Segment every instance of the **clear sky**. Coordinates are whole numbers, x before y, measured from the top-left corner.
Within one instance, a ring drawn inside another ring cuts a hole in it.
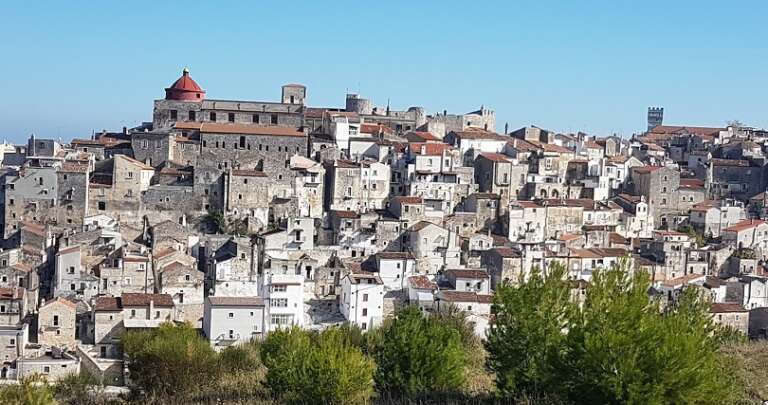
[[[626,135],[644,129],[647,106],[665,106],[665,123],[716,126],[735,119],[754,126],[768,127],[768,1],[529,1],[472,2],[432,1],[241,1],[8,1],[0,9],[0,137],[20,143],[32,132],[41,137],[64,138],[85,137],[102,128],[113,130],[151,120],[153,99],[160,98],[186,65],[209,97],[271,101],[280,98],[280,84],[298,82],[307,85],[309,106],[342,106],[348,89],[385,106],[388,98],[395,110],[422,104],[429,114],[436,111],[469,112],[483,104],[497,111],[497,131],[508,121],[511,129],[532,124],[559,131],[585,131],[601,135],[617,132]]]

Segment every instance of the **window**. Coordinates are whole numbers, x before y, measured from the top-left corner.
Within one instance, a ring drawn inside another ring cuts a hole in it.
[[[15,338],[14,340],[13,338],[9,340],[9,344],[12,346],[16,345],[15,344]]]
[[[369,295],[367,294],[363,294],[363,302],[368,302]]]
[[[188,274],[186,274],[185,277],[185,281],[189,281],[191,280],[191,276]]]
[[[363,308],[362,312],[362,316],[367,316],[368,314],[367,308]]]
[[[132,318],[136,316],[136,311],[137,310],[133,309],[131,311],[131,316]]]
[[[50,373],[50,366],[44,366],[43,368],[43,372],[46,373]]]
[[[216,114],[215,112],[211,112],[209,116],[210,121],[215,122],[216,122]]]
[[[284,325],[288,325],[292,324],[293,318],[293,316],[289,314],[272,314],[270,318],[271,318],[270,321],[272,325],[282,326]]]
[[[235,114],[233,113],[229,113],[228,116],[228,121],[232,123],[236,122],[235,121]]]
[[[229,339],[234,339],[234,330],[229,330],[228,336],[229,334]]]
[[[240,136],[239,140],[239,144],[240,148],[245,148],[246,143],[246,139],[245,136]]]
[[[252,122],[256,124],[260,123],[259,122],[259,115],[257,114],[253,114],[252,117]]]
[[[365,322],[364,321],[361,325],[361,329],[363,330],[367,330],[367,323]]]
[[[284,292],[287,290],[287,286],[285,285],[272,285],[271,288],[271,292]]]
[[[53,326],[59,326],[59,317],[58,315],[54,315],[53,318]]]
[[[273,125],[277,125],[278,123],[278,116],[276,114],[272,114],[270,118],[272,126]]]
[[[234,313],[230,313],[232,312],[228,313],[228,317],[229,319],[233,319],[234,317]]]
[[[271,307],[284,308],[288,306],[288,302],[287,298],[278,298],[276,299],[271,299],[270,301],[270,305]]]
[[[176,120],[177,118],[178,113],[177,110],[170,110],[170,117],[172,120]]]
[[[191,121],[195,121],[196,119],[196,112],[194,111],[189,111],[188,115],[188,119]]]
[[[98,210],[102,211],[106,210],[106,203],[103,201],[99,201],[98,204]]]

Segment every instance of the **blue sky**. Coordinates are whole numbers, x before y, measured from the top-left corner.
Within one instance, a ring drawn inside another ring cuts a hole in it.
[[[278,100],[282,83],[299,82],[307,85],[310,106],[342,106],[346,90],[358,92],[382,106],[390,99],[393,109],[422,104],[428,111],[469,112],[483,104],[497,111],[497,131],[508,121],[511,129],[531,124],[562,131],[582,130],[601,135],[616,132],[628,135],[644,128],[646,107],[653,105],[665,106],[665,124],[713,125],[736,119],[753,126],[768,127],[768,23],[768,1],[721,2],[695,1],[463,2],[441,1],[320,2],[282,1],[237,2],[157,1],[63,2],[4,1],[0,14],[0,138],[20,142],[33,132],[39,136],[68,139],[89,136],[93,130],[116,129],[152,119],[152,99],[161,98],[185,65],[211,98]]]

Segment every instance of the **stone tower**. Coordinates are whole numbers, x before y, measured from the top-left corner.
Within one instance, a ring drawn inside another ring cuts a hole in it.
[[[663,115],[664,111],[663,107],[649,107],[647,115],[647,130],[649,131],[653,128],[657,126],[662,125],[663,121]]]

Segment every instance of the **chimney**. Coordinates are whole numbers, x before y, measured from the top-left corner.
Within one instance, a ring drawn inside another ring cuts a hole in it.
[[[154,312],[154,300],[152,299],[150,299],[149,304],[149,311],[148,318],[146,319],[151,319]]]
[[[123,125],[122,130],[123,135],[127,135],[127,128],[128,127],[124,126]]]

